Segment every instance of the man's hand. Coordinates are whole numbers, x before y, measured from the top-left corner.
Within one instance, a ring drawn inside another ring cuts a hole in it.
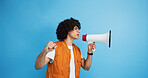
[[[89,55],[87,55],[87,57],[86,61],[83,57],[82,60],[81,65],[83,69],[88,71],[90,68],[92,60],[92,55],[87,54]],[[93,53],[93,49],[94,51],[96,49],[95,42],[91,43],[88,45],[88,52],[89,53]]]
[[[88,45],[88,53],[92,53],[94,49],[95,51],[96,47],[95,42],[91,43]]]
[[[49,41],[47,45],[45,47],[37,58],[35,65],[35,69],[37,70],[42,69],[48,62],[49,64],[50,58],[47,58],[46,55],[47,53],[52,51],[57,47],[56,44],[51,41]]]
[[[47,52],[47,53],[52,51],[57,47],[55,43],[51,41],[50,40],[43,50],[43,52]]]

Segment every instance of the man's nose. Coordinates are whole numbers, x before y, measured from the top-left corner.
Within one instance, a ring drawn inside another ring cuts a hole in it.
[[[78,30],[78,33],[80,33],[80,30]]]

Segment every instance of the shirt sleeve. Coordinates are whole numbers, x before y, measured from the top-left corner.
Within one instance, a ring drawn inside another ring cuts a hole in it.
[[[50,59],[49,63],[53,63],[55,55],[55,49],[52,51],[47,53],[46,56],[47,58],[51,58]]]
[[[83,55],[81,53],[81,58],[83,58]]]
[[[82,54],[82,51],[81,54],[81,58],[84,58]]]

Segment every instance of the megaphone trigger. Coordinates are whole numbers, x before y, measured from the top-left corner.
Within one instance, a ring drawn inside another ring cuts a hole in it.
[[[97,50],[95,49],[93,50],[91,51],[93,51]]]
[[[92,41],[88,41],[88,44],[94,43]]]

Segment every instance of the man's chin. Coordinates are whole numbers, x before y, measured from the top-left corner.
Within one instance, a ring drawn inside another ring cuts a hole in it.
[[[76,38],[74,39],[78,39],[80,38]]]
[[[80,37],[76,38],[76,39],[80,39],[78,38]]]

